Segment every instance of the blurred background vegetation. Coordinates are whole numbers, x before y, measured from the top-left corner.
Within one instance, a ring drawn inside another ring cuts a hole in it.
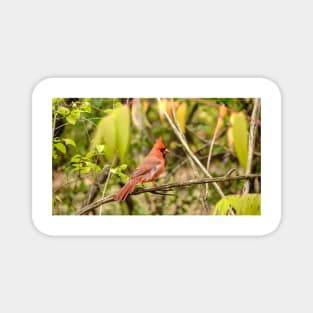
[[[246,98],[157,99],[87,98],[54,98],[52,102],[52,132],[53,194],[52,201],[53,215],[70,215],[93,201],[114,193],[126,182],[131,173],[149,152],[157,138],[161,136],[163,141],[170,151],[166,158],[166,168],[156,184],[184,181],[198,177],[189,162],[183,149],[164,116],[165,111],[171,116],[172,101],[173,103],[179,124],[191,149],[206,167],[209,152],[213,139],[214,141],[209,169],[212,176],[222,176],[235,167],[237,175],[244,175],[247,163],[250,120],[255,99]],[[218,214],[215,204],[220,204],[219,214],[227,214],[223,207],[232,205],[236,214],[252,215],[260,214],[260,179],[252,180],[248,197],[242,203],[243,180],[230,181],[219,183],[225,195],[231,196],[230,201],[221,202],[220,196],[211,184],[205,192],[205,186],[196,185],[171,191],[171,195],[159,195],[148,193],[128,197],[126,202],[111,202],[88,213],[108,215],[179,215]],[[259,114],[257,121],[257,128],[251,173],[261,173],[261,123]],[[151,185],[154,183],[145,183],[145,187]]]

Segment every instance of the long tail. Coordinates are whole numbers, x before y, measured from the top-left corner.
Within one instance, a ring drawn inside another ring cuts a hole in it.
[[[139,176],[139,177],[132,178],[129,182],[122,187],[114,196],[113,194],[113,199],[116,201],[124,201],[130,193],[132,193],[135,188],[135,186],[143,181],[143,178]]]

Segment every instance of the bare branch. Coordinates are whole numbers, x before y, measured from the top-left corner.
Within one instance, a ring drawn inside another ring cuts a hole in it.
[[[225,176],[220,177],[212,178],[207,177],[199,179],[191,180],[183,182],[171,183],[158,186],[149,188],[139,188],[132,192],[131,195],[136,195],[145,193],[149,192],[152,193],[162,191],[168,191],[177,188],[182,188],[189,187],[195,185],[200,185],[210,183],[224,182],[229,181],[249,179],[257,178],[261,176],[260,174],[254,174],[238,176],[230,176],[232,170],[228,172]],[[114,201],[113,196],[114,195],[110,195],[102,199],[96,201],[91,204],[86,206],[75,213],[75,215],[82,215],[100,206],[100,205]]]
[[[97,175],[88,192],[85,200],[83,206],[85,206],[93,202],[94,200],[97,196],[101,187],[101,186],[107,179],[109,172],[108,168],[104,167],[101,172]]]
[[[250,122],[249,138],[248,157],[246,170],[245,174],[248,175],[251,173],[252,162],[253,158],[255,142],[257,127],[258,116],[260,108],[260,98],[255,98],[254,100],[254,104]],[[251,181],[247,180],[244,185],[243,190],[243,194],[245,194],[249,193],[250,187],[250,182]]]

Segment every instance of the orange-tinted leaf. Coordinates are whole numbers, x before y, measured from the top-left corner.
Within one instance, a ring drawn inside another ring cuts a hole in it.
[[[133,124],[139,129],[142,130],[143,128],[144,115],[142,105],[140,99],[135,99],[137,100],[133,102],[131,109],[131,115]]]

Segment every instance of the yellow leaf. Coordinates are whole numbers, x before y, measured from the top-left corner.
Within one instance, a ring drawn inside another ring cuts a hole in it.
[[[181,103],[178,107],[176,111],[176,114],[179,125],[183,133],[185,133],[186,125],[186,121],[187,107],[186,103]]]
[[[235,152],[240,163],[243,168],[246,169],[248,154],[248,125],[246,117],[244,113],[242,112],[238,112],[240,113],[232,113],[231,117],[232,131],[233,140],[234,144]]]
[[[232,153],[234,152],[234,148],[233,135],[233,130],[231,126],[230,126],[227,131],[227,139],[228,145]]]
[[[171,102],[165,99],[160,99],[158,102],[158,109],[159,113],[162,123],[164,123],[164,112],[168,112],[167,113],[171,118]]]
[[[116,139],[116,145],[118,150],[120,161],[121,162],[123,162],[127,152],[129,144],[130,132],[130,115],[129,106],[125,105],[124,105],[116,109],[115,110],[114,115],[115,113],[115,117]]]

